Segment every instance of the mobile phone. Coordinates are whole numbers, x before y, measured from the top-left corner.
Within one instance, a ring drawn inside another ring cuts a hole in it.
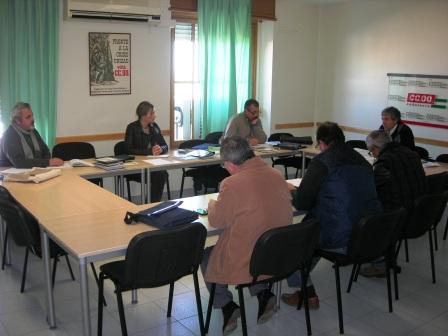
[[[205,209],[203,208],[199,208],[195,211],[200,215],[207,215],[208,213],[209,212]]]

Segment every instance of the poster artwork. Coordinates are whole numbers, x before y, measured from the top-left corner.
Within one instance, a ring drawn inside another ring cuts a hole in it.
[[[90,96],[99,95],[110,95],[131,94],[131,56],[130,52],[131,46],[131,37],[129,33],[101,33],[91,32],[89,35],[89,70]]]

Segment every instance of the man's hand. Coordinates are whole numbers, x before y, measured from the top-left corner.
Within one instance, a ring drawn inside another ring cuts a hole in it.
[[[252,137],[248,139],[249,143],[251,146],[258,145],[259,143],[258,139],[254,137]]]
[[[51,158],[49,161],[49,166],[53,166],[51,167],[58,166],[62,166],[64,163],[64,161],[59,158]]]
[[[163,150],[162,149],[159,145],[154,145],[152,148],[152,155],[159,155],[161,154]]]

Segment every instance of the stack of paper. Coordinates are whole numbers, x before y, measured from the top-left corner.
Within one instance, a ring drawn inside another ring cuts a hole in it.
[[[102,158],[96,159],[95,164],[96,167],[109,171],[116,170],[124,169],[124,166],[123,161],[120,160],[112,157],[104,157]]]

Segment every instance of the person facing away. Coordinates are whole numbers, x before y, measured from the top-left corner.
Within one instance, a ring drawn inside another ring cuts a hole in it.
[[[127,125],[125,136],[125,149],[127,154],[140,155],[152,155],[157,156],[168,152],[168,146],[163,137],[159,126],[155,123],[156,115],[153,104],[147,101],[142,101],[137,107],[136,112],[137,120]],[[167,175],[166,171],[156,171],[151,173],[151,202],[157,202],[161,200]]]
[[[367,136],[366,141],[367,147],[372,154],[376,159],[373,165],[375,183],[378,197],[385,211],[393,210],[402,207],[410,210],[415,199],[426,193],[426,179],[424,170],[420,158],[417,153],[398,143],[393,141],[388,133],[383,130],[374,130]],[[360,274],[366,277],[385,277],[385,267],[384,262],[376,262],[360,270]]]
[[[17,168],[47,167],[50,166],[62,166],[64,161],[59,158],[52,158],[48,147],[43,140],[38,132],[34,127],[34,116],[30,104],[22,102],[18,102],[13,108],[11,114],[11,124],[3,134],[1,141],[1,151],[0,158],[3,164]]]
[[[384,109],[381,114],[382,118],[382,124],[379,129],[387,132],[391,137],[392,141],[396,142],[413,150],[415,149],[415,145],[414,136],[412,131],[410,127],[405,124],[401,121],[401,112],[395,107],[391,106]]]
[[[349,239],[354,225],[364,216],[382,212],[380,203],[377,198],[372,167],[361,155],[345,143],[345,137],[343,132],[337,124],[332,122],[325,122],[318,127],[316,136],[317,144],[322,152],[313,158],[299,187],[294,191],[293,203],[297,210],[304,210],[308,211],[306,218],[313,218],[318,219],[321,229],[319,248],[339,253],[346,253]],[[282,294],[282,300],[289,305],[296,306],[302,299],[301,283],[299,273],[295,273],[287,279],[289,287],[298,288],[293,294]],[[310,309],[319,309],[319,301],[310,276],[307,285]],[[320,259],[314,258],[311,265],[311,271]]]
[[[217,200],[210,200],[208,206],[208,215],[209,225],[222,230],[216,245],[205,250],[201,267],[207,287],[210,291],[211,283],[217,283],[213,306],[222,309],[224,320],[223,331],[226,335],[237,327],[237,320],[240,315],[240,308],[233,300],[232,294],[228,289],[228,284],[242,284],[251,282],[252,278],[249,272],[250,259],[257,239],[266,231],[273,228],[291,224],[292,218],[291,196],[287,184],[280,173],[255,155],[246,139],[238,137],[229,137],[222,141],[220,155],[225,167],[231,175],[222,181],[219,194]],[[249,287],[252,296],[257,295],[259,304],[258,317],[258,323],[264,323],[273,314],[276,300],[274,294],[270,292],[266,284]]]
[[[223,139],[230,137],[236,136],[241,137],[248,140],[248,141],[251,146],[263,143],[265,143],[267,139],[267,136],[262,127],[261,121],[259,115],[260,114],[259,105],[258,101],[254,99],[250,99],[245,102],[244,107],[244,111],[240,113],[233,116],[229,121],[226,127],[224,134]]]

